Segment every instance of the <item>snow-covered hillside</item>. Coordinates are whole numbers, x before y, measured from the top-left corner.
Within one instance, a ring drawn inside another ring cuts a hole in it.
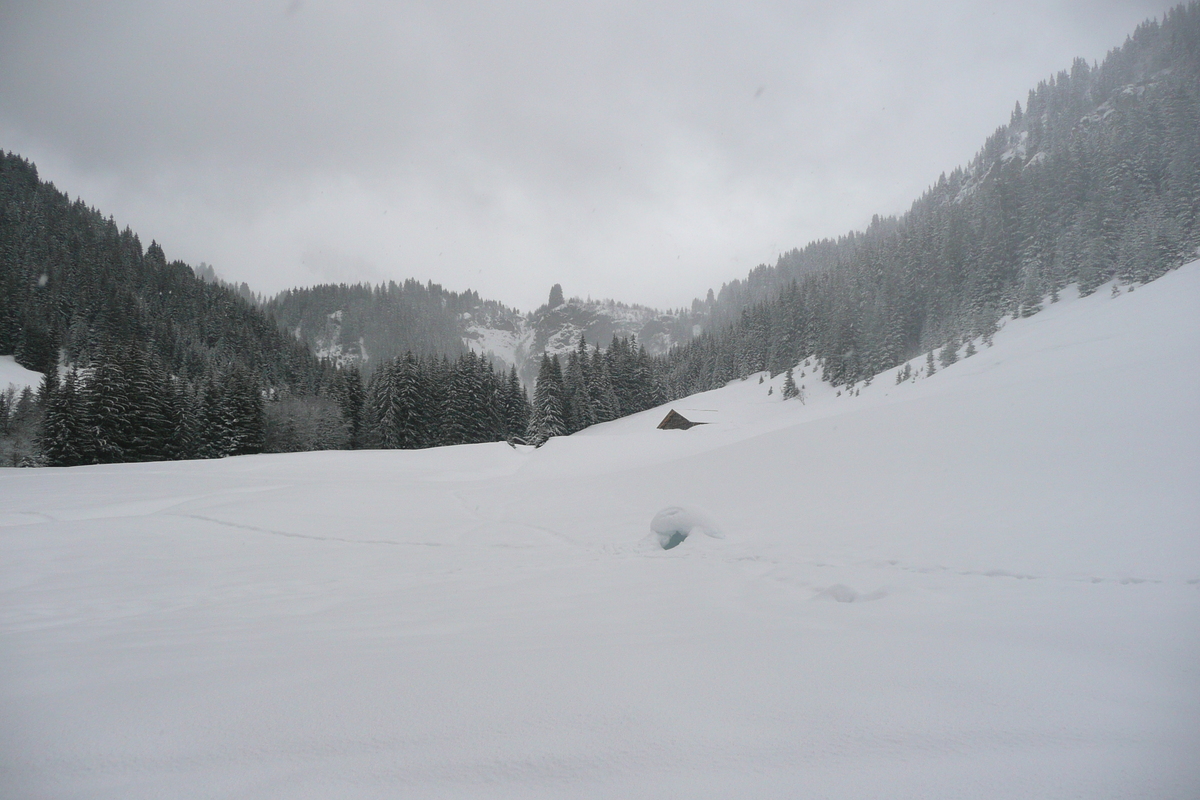
[[[608,347],[613,337],[635,337],[651,355],[660,355],[700,330],[692,315],[612,302],[576,299],[525,313],[469,295],[448,295],[449,302],[438,304],[435,312],[426,307],[423,314],[401,303],[335,309],[308,315],[317,319],[288,325],[293,337],[307,341],[316,356],[343,366],[358,365],[368,372],[409,348],[421,355],[452,352],[461,346],[488,358],[502,371],[515,366],[522,380],[532,389],[542,354],[563,354],[575,349],[582,334],[590,346]],[[415,339],[406,345],[399,333]],[[289,311],[283,307],[274,309],[277,315]],[[284,303],[290,295],[286,292],[277,303]]]
[[[590,347],[597,345],[607,348],[614,337],[635,337],[651,355],[665,354],[673,345],[686,340],[693,334],[692,322],[677,315],[644,307],[619,304],[611,301],[588,301],[575,298],[555,307],[545,307],[529,314],[507,311],[500,314],[483,307],[463,315],[463,341],[465,346],[504,367],[515,366],[526,385],[533,386],[542,354],[561,355],[577,348],[580,336],[584,336]]]
[[[553,440],[539,450],[479,445],[425,451],[329,452],[178,463],[0,471],[0,796],[119,798],[539,797],[1196,798],[1200,784],[1200,430],[1200,261],[1131,292],[1065,298],[1032,317],[1009,322],[990,347],[931,376],[897,385],[893,372],[841,396],[802,367],[806,401],[780,401],[782,380],[751,379],[671,405],[704,424],[687,431],[656,431],[666,407]],[[661,548],[673,520],[702,523],[675,548]]]
[[[15,387],[18,392],[27,387],[37,390],[43,377],[42,373],[30,370],[16,363],[13,356],[0,356],[0,391],[4,391],[11,387]]]

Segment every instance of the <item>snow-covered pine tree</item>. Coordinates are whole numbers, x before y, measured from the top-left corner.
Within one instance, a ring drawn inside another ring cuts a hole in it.
[[[662,403],[663,399],[660,392],[651,367],[649,355],[645,348],[641,346],[631,337],[634,363],[633,382],[635,389],[635,395],[634,406],[637,411],[646,410]]]
[[[456,361],[449,380],[444,409],[444,429],[445,443],[452,445],[468,443],[474,441],[477,427],[474,383],[476,378],[474,371],[474,353],[470,351]]]
[[[943,347],[940,353],[939,360],[944,367],[949,366],[957,362],[958,358],[958,350],[959,344],[956,337],[952,337]]]
[[[344,418],[349,428],[350,446],[352,450],[364,445],[363,431],[363,411],[366,399],[361,373],[357,365],[350,365],[343,370],[337,378],[332,394],[338,403]]]
[[[227,421],[223,415],[221,389],[216,377],[209,375],[197,399],[198,412],[197,445],[196,443],[197,456],[201,458],[219,458],[229,455],[233,446]]]
[[[794,377],[794,368],[790,367],[786,371],[784,383],[782,389],[782,396],[785,401],[800,396],[800,388],[796,385]]]
[[[597,420],[594,397],[595,389],[592,384],[590,359],[585,340],[581,333],[578,348],[568,355],[566,374],[564,376],[564,407],[568,416],[567,420],[568,432],[573,433],[593,425]]]
[[[578,412],[579,422],[581,429],[595,424],[600,421],[600,410],[599,389],[597,381],[598,377],[588,350],[585,336],[581,332],[575,355],[579,365],[581,385],[580,399],[580,408]]]
[[[391,379],[389,388],[394,394],[392,406],[395,443],[398,448],[414,449],[426,446],[427,393],[422,378],[420,366],[415,356],[409,350],[397,364]]]
[[[515,366],[511,366],[506,382],[503,396],[504,410],[504,426],[503,433],[505,438],[510,441],[519,438],[523,440],[527,433],[530,415],[529,403],[527,394],[519,379]]]
[[[81,452],[85,463],[94,464],[120,463],[126,460],[126,451],[131,438],[130,428],[132,423],[131,406],[126,378],[119,362],[111,348],[105,347],[88,377],[83,380],[80,392],[83,399],[85,438],[89,445],[86,452]]]
[[[166,375],[145,350],[136,345],[125,350],[123,362],[130,416],[125,458],[129,461],[148,461],[168,458],[168,443],[172,432],[170,398]]]
[[[549,355],[543,354],[535,389],[527,439],[531,443],[539,446],[552,437],[566,434],[566,424],[563,418],[561,369],[556,357],[552,359]]]
[[[449,443],[448,433],[447,400],[453,367],[447,355],[429,360],[427,383],[429,390],[428,400],[429,440],[435,447]]]
[[[604,422],[616,419],[620,416],[620,404],[612,385],[607,358],[601,353],[598,342],[591,358],[593,382],[595,392],[596,418],[598,422]]]
[[[167,416],[170,427],[165,448],[165,458],[175,460],[194,458],[197,454],[197,399],[188,383],[180,379],[168,379],[165,386],[166,396]]]
[[[255,454],[262,451],[266,428],[265,405],[261,389],[256,378],[239,366],[235,366],[226,379],[222,394],[225,415],[229,421],[232,446],[231,455]]]
[[[43,382],[42,394],[46,408],[39,437],[39,447],[49,466],[74,466],[85,462],[79,448],[81,444],[82,400],[77,391],[77,375],[75,369],[70,369],[61,384],[51,381],[49,374]]]

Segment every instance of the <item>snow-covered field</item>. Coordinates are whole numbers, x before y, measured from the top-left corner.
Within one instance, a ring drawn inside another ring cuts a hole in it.
[[[0,472],[0,796],[15,798],[735,798],[1197,798],[1200,792],[1200,262],[1113,299],[1105,289],[1008,324],[977,356],[900,387],[890,373],[848,397],[806,375],[807,403],[780,402],[780,384],[748,380],[673,405],[708,424],[685,432],[654,430],[664,407],[524,451],[497,444],[433,450],[256,456],[219,461]],[[669,505],[684,509],[658,516],[705,522],[677,547],[664,551],[650,521]]]

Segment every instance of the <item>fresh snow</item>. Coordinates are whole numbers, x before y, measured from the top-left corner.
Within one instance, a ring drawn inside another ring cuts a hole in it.
[[[580,797],[1197,798],[1200,788],[1200,344],[1200,261],[1131,292],[1070,296],[1027,319],[1009,321],[989,346],[932,376],[896,385],[894,370],[850,391],[822,384],[809,363],[795,369],[807,399],[781,401],[782,376],[749,379],[533,448],[475,445],[424,451],[322,452],[207,461],[0,472],[0,796],[51,798],[576,798]],[[665,517],[702,517],[724,536],[691,535],[668,551],[659,543]],[[655,429],[669,407],[707,424],[683,432]]]
[[[5,391],[10,387],[15,387],[19,392],[28,386],[36,391],[39,387],[44,374],[27,369],[16,362],[13,356],[0,356],[0,391]]]

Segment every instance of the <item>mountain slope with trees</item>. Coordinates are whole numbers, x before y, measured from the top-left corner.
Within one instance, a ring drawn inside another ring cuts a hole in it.
[[[198,279],[192,269],[180,261],[168,262],[162,248],[154,243],[144,249],[137,235],[127,228],[120,231],[113,220],[39,180],[35,166],[15,154],[0,154],[0,353],[13,353],[21,365],[47,374],[58,363],[90,363],[104,348],[143,343],[149,355],[172,373],[193,381],[236,367],[250,371],[268,385],[313,391],[323,380],[323,368],[307,349],[285,336],[272,321],[228,289]]]
[[[217,456],[261,451],[267,441],[266,398],[274,396],[316,397],[337,385],[335,372],[230,288],[201,280],[186,263],[168,260],[159,244],[144,248],[135,233],[39,179],[35,165],[14,154],[0,154],[0,354],[13,354],[20,364],[47,376],[39,395],[39,452],[11,453],[12,460],[64,465]]]
[[[527,314],[480,296],[475,291],[453,292],[431,282],[409,281],[379,285],[324,285],[286,290],[262,305],[295,338],[305,341],[317,355],[343,365],[356,365],[366,376],[409,351],[421,358],[448,356],[452,359],[469,350],[494,361],[503,368],[515,367],[523,383],[532,384],[543,353],[566,358],[582,334],[590,342],[607,342],[613,338],[636,338],[655,355],[663,355],[674,345],[692,338],[694,326],[708,319],[707,306],[703,312],[683,309],[662,311],[642,306],[564,296],[561,286],[552,288],[550,302]]]
[[[216,280],[211,271],[168,260],[156,242],[144,250],[137,235],[39,179],[35,166],[17,155],[0,155],[0,354],[13,354],[19,363],[46,376],[38,394],[3,395],[0,451],[7,465],[46,463],[54,466],[214,457],[255,453],[362,447],[410,447],[491,441],[525,435],[528,402],[515,375],[504,376],[475,354],[418,360],[411,354],[386,360],[366,387],[358,370],[318,358],[306,344],[253,304],[248,292]],[[408,414],[421,435],[405,437],[400,419],[404,402],[420,404]],[[415,395],[403,386],[415,364],[420,391]],[[438,353],[436,340],[421,352]]]
[[[1191,257],[1200,242],[1200,5],[1194,2],[1169,11],[1162,23],[1148,21],[1096,68],[1080,60],[1031,91],[1023,109],[1018,102],[1009,124],[998,129],[968,167],[944,175],[900,218],[876,219],[867,230],[805,248],[831,266],[788,283],[780,292],[742,310],[735,324],[700,336],[656,361],[656,375],[666,396],[682,397],[764,369],[776,374],[812,355],[822,362],[824,378],[838,385],[861,382],[917,354],[946,344],[954,354],[962,341],[989,340],[1002,314],[1033,315],[1068,283],[1078,283],[1085,294],[1115,278],[1132,285],[1150,281]],[[750,282],[765,286],[788,276],[779,266]]]

